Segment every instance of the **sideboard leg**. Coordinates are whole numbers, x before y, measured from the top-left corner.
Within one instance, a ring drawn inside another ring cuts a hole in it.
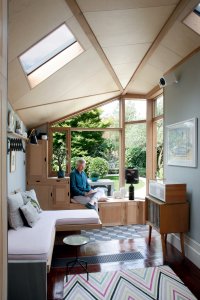
[[[151,237],[152,231],[152,227],[153,226],[149,225],[149,238],[148,243],[150,246],[151,242]]]
[[[161,240],[162,246],[163,256],[164,260],[166,256],[166,247],[165,238],[165,234],[161,234]]]
[[[183,258],[185,256],[184,245],[184,233],[181,232],[180,235],[180,241],[182,254]]]

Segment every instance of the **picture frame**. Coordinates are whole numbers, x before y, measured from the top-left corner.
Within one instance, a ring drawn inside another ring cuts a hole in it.
[[[16,171],[16,152],[15,151],[11,151],[10,154],[10,171],[11,173]]]
[[[167,164],[169,165],[189,167],[197,167],[197,118],[193,118],[188,120],[187,120],[173,124],[167,126]]]

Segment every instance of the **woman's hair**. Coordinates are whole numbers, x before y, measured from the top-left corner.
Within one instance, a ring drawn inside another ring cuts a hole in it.
[[[86,161],[82,158],[78,158],[76,161],[76,165],[85,164],[86,164]]]

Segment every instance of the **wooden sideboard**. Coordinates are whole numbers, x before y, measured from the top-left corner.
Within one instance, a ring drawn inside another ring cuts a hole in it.
[[[167,234],[172,233],[180,233],[180,239],[182,254],[184,257],[184,233],[188,232],[189,228],[189,205],[184,198],[182,203],[176,203],[176,201],[173,203],[167,203],[156,199],[155,197],[147,196],[145,200],[145,212],[146,224],[149,225],[149,246],[151,242],[151,236],[152,228],[158,231],[161,235],[161,239],[163,252],[163,256],[166,257],[166,246]]]

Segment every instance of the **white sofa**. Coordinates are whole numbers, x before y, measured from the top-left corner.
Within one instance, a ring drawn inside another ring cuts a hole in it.
[[[23,226],[17,230],[11,229],[8,230],[8,247],[9,277],[9,300],[21,298],[20,300],[26,299],[35,300],[45,300],[47,296],[46,293],[47,289],[46,285],[47,277],[47,273],[50,269],[56,231],[68,231],[95,228],[101,228],[101,222],[96,211],[87,209],[88,210],[73,210],[51,211],[44,211],[40,214],[40,218],[33,228]],[[28,299],[27,297],[27,293],[31,293]]]

